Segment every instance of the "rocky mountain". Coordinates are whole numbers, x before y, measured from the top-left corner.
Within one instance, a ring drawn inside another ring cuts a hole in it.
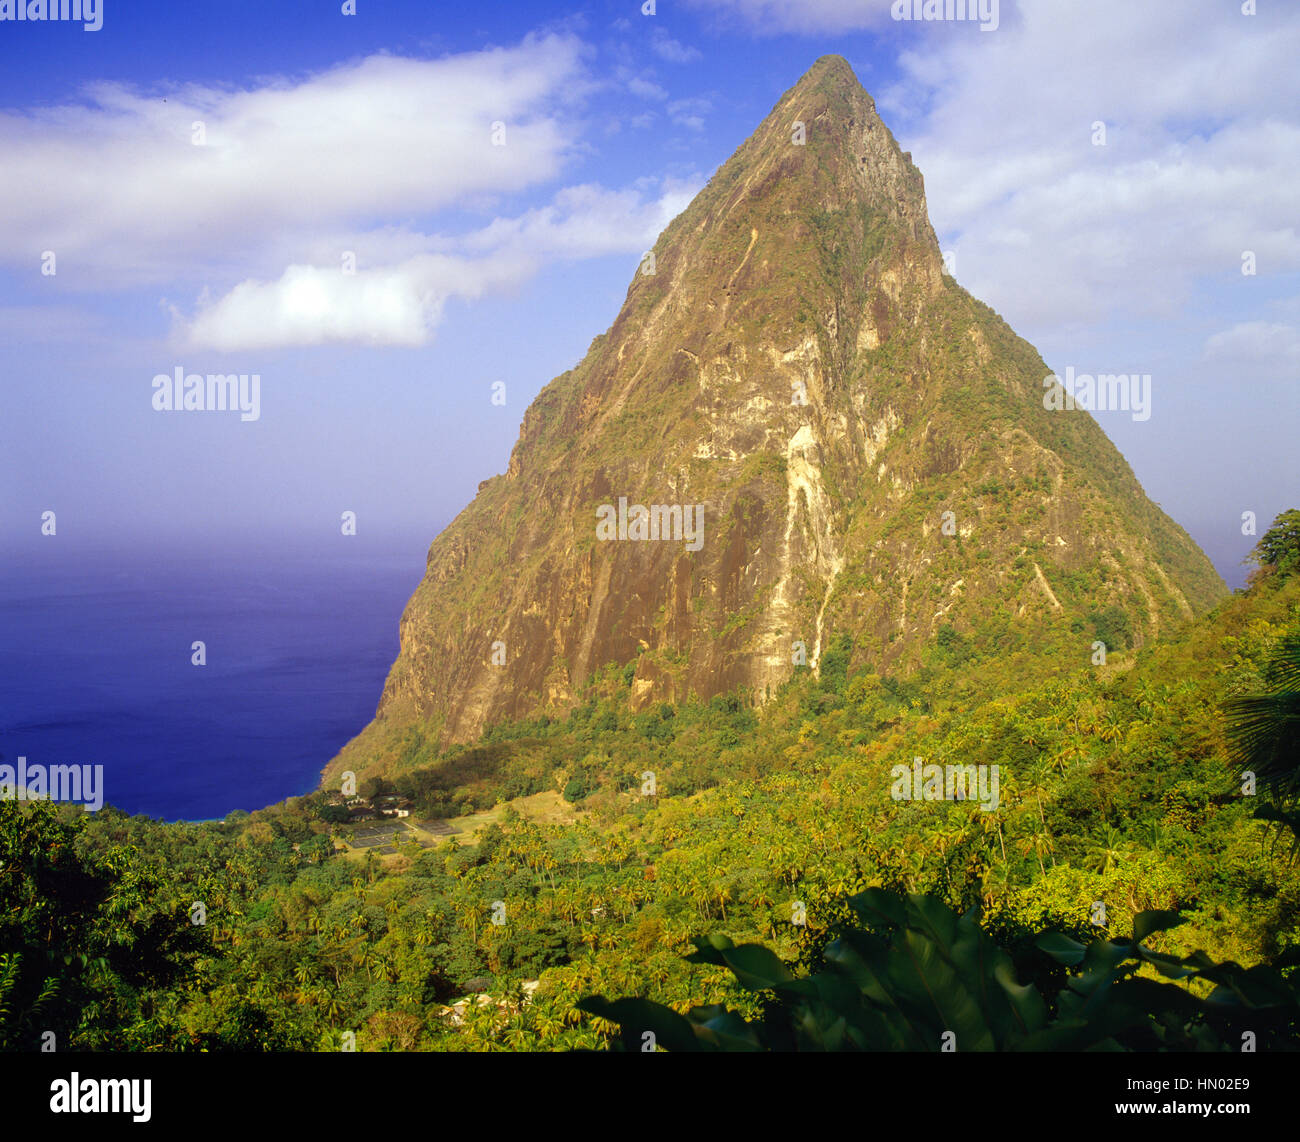
[[[663,233],[633,279],[618,317],[575,368],[549,383],[527,411],[507,471],[482,483],[473,501],[431,545],[426,573],[401,619],[401,647],[373,721],[327,770],[386,771],[400,765],[399,744],[414,726],[431,742],[469,741],[498,720],[567,708],[601,672],[627,673],[632,706],[740,691],[761,700],[804,661],[815,670],[831,644],[880,673],[907,673],[941,645],[978,657],[1008,655],[1025,671],[1086,662],[1094,641],[1136,645],[1206,609],[1226,588],[1194,541],[1147,498],[1124,459],[1084,408],[1045,408],[1044,378],[1052,371],[997,315],[947,276],[927,211],[922,179],[841,57],[820,58]]]

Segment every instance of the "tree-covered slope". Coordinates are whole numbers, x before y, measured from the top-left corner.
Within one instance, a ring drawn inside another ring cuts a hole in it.
[[[1293,543],[1272,556],[1252,587],[1157,643],[1043,679],[1001,676],[996,698],[965,697],[951,685],[969,651],[956,634],[937,641],[922,669],[907,681],[857,665],[847,644],[828,652],[820,677],[805,669],[760,709],[733,697],[629,711],[630,672],[607,671],[593,697],[561,719],[507,723],[473,747],[455,747],[396,780],[423,813],[477,808],[538,788],[563,789],[580,815],[575,824],[545,825],[501,806],[497,822],[463,844],[399,845],[394,855],[335,851],[351,834],[322,793],[211,825],[167,825],[106,810],[89,821],[74,809],[0,803],[5,959],[0,965],[0,1032],[20,1050],[44,1027],[70,1046],[181,1049],[338,1047],[351,1034],[360,1049],[529,1049],[608,1045],[620,1034],[616,1022],[579,1006],[589,995],[638,996],[680,1011],[722,1003],[746,1021],[764,1018],[770,996],[742,985],[725,959],[688,963],[691,948],[763,942],[794,978],[823,970],[832,942],[860,918],[848,898],[867,889],[923,894],[959,914],[977,908],[981,930],[1009,956],[1017,984],[1037,991],[1056,1030],[1070,1021],[1064,969],[1035,938],[1047,929],[1080,943],[1130,941],[1142,912],[1180,912],[1181,923],[1137,933],[1147,948],[1138,979],[1202,950],[1184,985],[1200,997],[1241,969],[1272,963],[1285,976],[1300,944],[1300,874],[1284,833],[1254,815],[1269,794],[1251,791],[1229,742],[1224,703],[1274,688],[1277,650],[1300,636],[1300,586]],[[898,799],[896,770],[922,763],[999,766],[997,802]],[[1234,1025],[1187,1013],[1184,1025],[1127,1004],[1150,989],[1125,987],[1124,1046],[1214,1047]],[[1274,1047],[1295,1041],[1286,1014],[1274,1011],[1266,1025]],[[42,1008],[52,979],[65,999]],[[204,924],[191,924],[193,902],[204,903]]]
[[[1044,407],[1046,363],[996,315],[945,275],[918,172],[843,59],[825,56],[795,85],[660,238],[632,282],[618,317],[575,368],[549,384],[528,409],[506,474],[484,481],[474,500],[431,545],[426,574],[401,619],[401,647],[371,725],[330,764],[328,776],[396,772],[408,729],[441,743],[474,740],[495,723],[575,706],[604,669],[633,669],[629,700],[637,710],[742,691],[761,702],[806,662],[816,671],[833,639],[852,638],[855,665],[898,676],[919,667],[941,627],[950,626],[986,654],[1017,646],[1023,672],[1049,671],[1097,637],[1098,616],[1135,646],[1207,609],[1226,589],[1201,551],[1145,494],[1127,464],[1086,410]],[[597,529],[598,512],[621,502],[702,512],[702,533],[665,540],[606,540]]]

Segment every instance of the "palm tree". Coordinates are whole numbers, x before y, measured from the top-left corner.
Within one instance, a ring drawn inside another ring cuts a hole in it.
[[[1121,740],[1125,736],[1127,727],[1121,714],[1113,709],[1108,709],[1101,723],[1098,734],[1102,740],[1111,743]]]
[[[1009,862],[1005,858],[995,861],[987,868],[982,879],[983,900],[986,907],[991,906],[997,896],[1005,894],[1010,887],[1011,877],[1011,867]]]
[[[919,842],[915,838],[910,838],[905,842],[906,846],[901,855],[903,879],[908,892],[917,891],[917,880],[924,868],[924,853],[916,846]]]
[[[536,1028],[538,1038],[544,1042],[553,1039],[563,1031],[565,1025],[563,1019],[556,1009],[554,1001],[542,1007],[534,1008],[533,1020]]]
[[[374,953],[372,948],[368,943],[362,945],[358,952],[354,954],[352,958],[353,962],[365,968],[368,980],[372,978],[371,971],[375,961]]]
[[[1045,869],[1043,858],[1044,854],[1052,854],[1054,847],[1050,835],[1045,832],[1037,832],[1028,836],[1021,842],[1020,851],[1026,854],[1031,852],[1036,856],[1040,869],[1040,874],[1045,876]]]
[[[1158,703],[1158,696],[1155,686],[1149,682],[1143,681],[1138,685],[1136,693],[1138,709],[1144,715],[1152,714]]]
[[[1001,822],[1001,810],[995,810],[991,812],[980,812],[980,826],[985,838],[991,832],[996,832],[1002,861],[1006,861],[1007,857]]]
[[[1082,737],[1081,731],[1072,725],[1069,734],[1059,747],[1053,762],[1059,772],[1063,775],[1069,765],[1083,758],[1087,752]]]
[[[1128,844],[1120,831],[1111,825],[1105,825],[1100,831],[1096,839],[1089,842],[1089,856],[1090,866],[1094,871],[1104,874],[1109,872],[1127,857]]]
[[[1159,821],[1151,821],[1140,832],[1141,839],[1147,848],[1158,853],[1166,853],[1171,846],[1172,841],[1169,829]]]
[[[504,1041],[513,1051],[526,1051],[531,1044],[534,1037],[527,1017],[516,1012],[511,1016],[503,1036]]]
[[[468,919],[468,925],[471,929],[471,937],[473,942],[477,945],[477,929],[480,909],[477,901],[468,901],[465,905],[465,910],[462,917]]]
[[[329,989],[324,996],[324,1010],[327,1017],[332,1021],[342,1014],[344,1008],[340,997],[337,990]]]
[[[431,915],[427,915],[414,927],[413,942],[417,947],[426,948],[436,942],[436,921]]]
[[[312,999],[312,986],[316,977],[314,968],[310,961],[304,959],[298,962],[294,970],[294,977],[299,986],[295,996],[295,1002],[300,1005],[304,1005]]]
[[[1292,832],[1294,840],[1293,854],[1300,849],[1300,813],[1293,808],[1300,795],[1300,631],[1284,635],[1278,642],[1264,670],[1266,692],[1234,697],[1224,703],[1229,753],[1235,765],[1254,774],[1257,787],[1273,797],[1277,804],[1256,809],[1256,817],[1285,825]]]
[[[722,919],[725,923],[727,919],[726,908],[726,901],[732,898],[732,888],[730,882],[724,882],[718,886],[717,895]]]

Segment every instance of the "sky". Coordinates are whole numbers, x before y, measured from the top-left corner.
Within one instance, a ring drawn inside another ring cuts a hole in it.
[[[670,0],[579,3],[251,2],[103,0],[93,21],[7,21],[0,3],[0,553],[12,564],[44,557],[51,510],[62,550],[328,552],[343,541],[421,559],[430,540],[508,460],[526,406],[549,380],[573,366],[616,315],[643,250],[821,54],[843,54],[924,176],[931,218],[956,280],[999,312],[1056,372],[1151,374],[1152,415],[1096,414],[1153,499],[1189,530],[1234,587],[1256,535],[1300,496],[1295,454],[1300,376],[1300,5],[1285,2],[1002,0],[978,20],[895,19],[891,0]],[[177,372],[258,376],[256,414],[156,410],[154,379]],[[355,512],[356,536],[342,536],[342,513]]]

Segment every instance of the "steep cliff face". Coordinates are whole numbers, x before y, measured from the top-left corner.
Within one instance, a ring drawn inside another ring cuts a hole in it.
[[[415,724],[442,741],[472,739],[497,719],[566,706],[601,669],[635,664],[633,704],[743,689],[760,698],[789,677],[802,651],[815,667],[832,634],[851,633],[858,658],[883,671],[907,670],[944,625],[991,649],[1001,637],[1049,650],[1071,640],[1086,650],[1098,611],[1121,617],[1137,643],[1207,607],[1226,588],[1191,538],[1147,499],[1128,466],[1086,411],[1044,409],[1045,363],[992,312],[945,276],[919,173],[898,146],[844,59],[826,56],[813,66],[658,240],[615,321],[576,368],[552,381],[528,410],[506,473],[483,482],[477,497],[432,544],[426,575],[401,619],[401,647],[372,724],[331,765],[331,770],[389,768],[397,736]],[[625,497],[628,534],[637,535],[635,504],[667,509],[655,518],[670,538],[607,538],[600,521],[618,516]],[[703,534],[676,525],[693,522],[699,504]]]

